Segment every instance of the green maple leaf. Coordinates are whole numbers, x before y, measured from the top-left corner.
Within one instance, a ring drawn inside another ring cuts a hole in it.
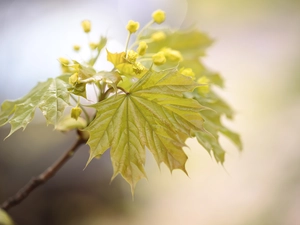
[[[145,148],[149,149],[154,156],[158,164],[165,163],[171,170],[176,169],[180,169],[185,172],[185,165],[187,157],[182,149],[185,145],[186,139],[198,131],[203,131],[203,120],[199,112],[204,108],[197,101],[183,97],[183,92],[188,92],[193,90],[197,85],[191,78],[181,75],[176,69],[159,72],[148,72],[138,81],[133,85],[128,93],[114,96],[94,105],[98,113],[95,118],[86,129],[91,134],[88,143],[91,149],[89,162],[95,157],[99,157],[110,148],[111,160],[113,165],[114,173],[112,179],[120,173],[131,186],[133,192],[136,183],[142,178],[147,177],[144,170],[145,158]]]
[[[11,130],[8,136],[9,136],[17,130],[21,128],[25,129],[27,125],[31,122],[34,116],[37,107],[41,110],[47,121],[47,124],[56,124],[61,117],[66,106],[69,105],[69,99],[68,84],[60,78],[51,78],[46,81],[39,83],[26,95],[22,98],[15,101],[6,101],[2,104],[0,114],[0,126],[4,126],[7,122],[11,124]]]
[[[224,116],[232,120],[234,114],[230,106],[226,103],[214,92],[213,88],[211,88],[208,94],[202,94],[195,90],[193,94],[187,95],[197,100],[202,105],[210,109],[200,113],[205,120],[204,127],[207,132],[195,132],[198,142],[210,153],[212,152],[217,162],[223,163],[225,159],[225,151],[222,147],[219,141],[219,135],[222,134],[228,138],[241,150],[242,148],[242,144],[239,135],[232,131],[222,124],[221,118]],[[208,78],[210,86],[217,86],[223,88],[224,84],[222,77],[217,73],[212,72],[204,66],[201,61],[201,57],[205,56],[205,50],[214,42],[205,34],[195,30],[183,32],[178,31],[172,32],[164,30],[166,37],[164,40],[156,42],[150,43],[147,52],[156,52],[165,47],[171,48],[180,51],[184,59],[179,64],[179,68],[183,67],[186,68],[191,68],[195,74],[195,81],[202,77]],[[175,64],[173,62],[168,62],[159,68],[169,67]],[[151,37],[151,33],[146,38],[146,39]]]
[[[219,134],[222,134],[228,138],[241,150],[242,148],[242,143],[238,134],[232,131],[228,128],[222,124],[221,120],[222,116],[226,116],[227,118],[232,119],[234,114],[232,110],[228,104],[216,94],[214,92],[210,92],[204,96],[202,96],[195,90],[193,94],[196,100],[202,105],[213,110],[202,111],[201,114],[205,121],[204,128],[209,132],[196,132],[196,136],[198,141],[209,153],[212,151],[217,162],[223,163],[225,159],[225,151],[219,142]]]

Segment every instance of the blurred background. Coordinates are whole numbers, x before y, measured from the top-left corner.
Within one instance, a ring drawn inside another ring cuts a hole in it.
[[[146,166],[149,181],[143,180],[138,183],[134,201],[132,201],[129,185],[118,176],[110,185],[112,170],[108,153],[99,160],[94,160],[83,172],[88,156],[88,147],[83,145],[70,161],[46,184],[38,188],[24,202],[8,211],[18,224],[27,225],[43,224],[86,225],[103,224],[126,225],[155,224],[169,225],[197,224],[208,225],[296,225],[300,224],[300,79],[300,0],[255,0],[251,1],[231,0],[149,0],[71,1],[67,0],[27,1],[0,0],[0,101],[22,97],[38,82],[60,74],[59,57],[81,59],[71,50],[74,44],[84,45],[87,41],[79,23],[86,18],[92,21],[91,41],[98,41],[99,36],[104,35],[110,38],[109,49],[123,49],[127,33],[125,27],[129,19],[138,20],[143,26],[150,20],[152,12],[159,8],[167,12],[166,24],[174,28],[187,28],[193,25],[210,35],[216,41],[208,51],[204,61],[209,68],[221,73],[225,80],[226,88],[220,93],[233,107],[236,112],[236,120],[224,123],[241,134],[244,146],[242,154],[226,139],[222,139],[222,143],[227,152],[226,161],[223,167],[215,162],[195,140],[187,141],[190,148],[185,149],[189,159],[187,163],[188,177],[180,171],[174,171],[172,175],[164,165],[159,169],[152,156],[148,154]],[[72,145],[76,137],[75,133],[61,133],[54,131],[52,126],[48,126],[38,111],[36,117],[23,133],[21,129],[3,142],[10,129],[8,125],[0,129],[0,203],[12,195],[32,177],[42,172]],[[102,68],[108,65],[99,63]]]

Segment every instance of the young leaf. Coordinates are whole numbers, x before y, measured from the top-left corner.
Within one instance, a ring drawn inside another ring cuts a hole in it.
[[[195,81],[202,77],[208,77],[210,85],[215,85],[223,88],[224,84],[220,75],[209,70],[201,63],[200,58],[205,55],[205,49],[212,44],[212,40],[205,34],[194,30],[195,31],[177,32],[164,31],[166,36],[164,40],[152,42],[148,44],[148,52],[156,52],[164,47],[168,47],[180,51],[184,59],[179,64],[179,68],[191,68],[195,74]],[[231,140],[240,149],[242,148],[242,144],[238,135],[230,130],[221,123],[221,118],[224,114],[228,119],[233,119],[233,112],[229,105],[225,103],[222,99],[211,90],[207,94],[203,95],[200,94],[195,90],[193,94],[189,94],[189,96],[197,100],[203,106],[213,110],[210,110],[201,112],[202,117],[205,119],[204,127],[207,132],[195,132],[198,141],[209,153],[212,151],[216,160],[222,163],[224,162],[225,152],[219,142],[219,134],[221,133]],[[160,67],[162,68],[169,67],[172,63],[168,62]],[[151,33],[148,37],[145,37],[146,39],[151,37]]]
[[[94,105],[97,111],[97,115],[85,130],[90,133],[90,139],[87,141],[91,149],[89,162],[95,157],[100,156],[110,148],[111,158],[114,170],[113,178],[120,173],[131,186],[132,192],[139,179],[146,177],[144,169],[145,159],[145,147],[147,147],[153,154],[158,164],[164,162],[171,170],[176,169],[180,169],[185,172],[185,165],[187,157],[182,149],[187,138],[192,136],[195,131],[202,131],[203,120],[199,112],[204,108],[197,101],[183,97],[183,92],[192,91],[197,85],[191,78],[181,75],[176,69],[159,72],[148,72],[138,81],[133,85],[128,93],[114,96]]]
[[[107,50],[106,49],[107,53],[107,60],[112,63],[115,67],[118,65],[126,62],[125,57],[126,57],[126,53],[124,52],[116,53],[112,53]]]
[[[56,124],[61,117],[66,106],[69,105],[69,93],[67,89],[68,86],[69,85],[62,80],[58,78],[51,78],[46,81],[38,84],[26,95],[22,98],[18,100],[14,101],[6,101],[2,104],[1,108],[0,117],[0,126],[4,126],[7,122],[11,124],[11,130],[8,136],[9,136],[17,130],[21,128],[25,129],[28,123],[30,123],[34,116],[36,108],[40,108],[47,121],[48,124]]]

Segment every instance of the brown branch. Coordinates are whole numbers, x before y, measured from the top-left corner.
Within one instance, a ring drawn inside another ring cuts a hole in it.
[[[77,140],[73,146],[63,155],[51,166],[49,167],[42,173],[38,176],[33,178],[22,188],[13,196],[11,197],[3,203],[2,203],[0,208],[4,209],[2,210],[7,210],[23,201],[34,189],[48,181],[51,177],[53,177],[56,173],[73,155],[80,145],[84,144],[86,142],[83,137],[79,136]]]

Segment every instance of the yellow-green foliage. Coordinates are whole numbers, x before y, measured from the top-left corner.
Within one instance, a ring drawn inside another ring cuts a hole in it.
[[[197,30],[181,31],[171,31],[167,29],[152,29],[152,24],[162,24],[165,20],[165,13],[161,10],[157,10],[152,14],[152,18],[147,25],[139,29],[139,22],[129,21],[126,27],[128,34],[124,51],[118,52],[111,52],[106,48],[107,60],[112,64],[113,69],[109,71],[98,70],[94,65],[107,43],[106,37],[101,37],[98,42],[86,43],[91,52],[91,57],[85,61],[80,63],[76,61],[60,58],[63,74],[56,78],[52,78],[38,85],[24,97],[15,101],[6,101],[2,104],[0,114],[0,126],[10,123],[11,129],[10,135],[21,127],[25,128],[32,119],[37,108],[41,109],[48,123],[54,125],[57,130],[66,131],[73,129],[79,129],[88,132],[90,136],[87,143],[91,148],[89,162],[94,158],[99,158],[104,152],[109,150],[114,171],[113,178],[119,174],[130,184],[133,192],[136,184],[140,179],[146,177],[144,169],[146,148],[150,150],[159,165],[164,162],[170,170],[180,169],[186,172],[185,167],[187,157],[183,150],[187,138],[197,138],[198,142],[210,153],[212,152],[217,162],[224,163],[225,152],[219,142],[219,134],[224,134],[241,150],[241,142],[238,135],[223,125],[221,120],[224,115],[231,120],[233,112],[226,102],[214,92],[214,86],[223,87],[223,81],[220,75],[209,70],[204,66],[201,60],[212,41],[207,35]],[[91,22],[85,19],[82,23],[83,32],[87,33],[91,32]],[[87,84],[94,86],[95,94],[93,102],[86,90]],[[74,45],[74,50],[79,53],[83,45]],[[86,107],[94,108],[95,114],[87,112]],[[65,107],[74,105],[70,111],[65,112]],[[129,47],[131,37],[136,38]],[[82,98],[86,98],[85,105],[81,103]],[[70,96],[74,101],[69,102]]]

